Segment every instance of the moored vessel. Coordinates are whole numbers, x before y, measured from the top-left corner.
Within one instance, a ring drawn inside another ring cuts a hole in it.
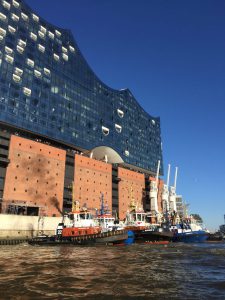
[[[85,208],[80,209],[78,200],[76,201],[72,212],[67,215],[63,216],[63,222],[58,224],[55,235],[50,237],[46,236],[36,237],[29,240],[29,244],[36,245],[84,245],[107,244],[114,244],[123,242],[127,239],[128,235],[126,230],[112,230],[105,228],[101,227],[93,217],[91,213]]]

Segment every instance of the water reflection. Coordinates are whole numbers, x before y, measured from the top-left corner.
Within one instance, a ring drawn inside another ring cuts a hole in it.
[[[0,281],[1,299],[156,299],[210,299],[225,299],[225,248],[224,244],[185,245],[181,244],[173,244],[169,246],[135,245],[124,247],[73,247],[69,246],[49,247],[35,247],[26,245],[10,246],[1,246],[0,251]]]

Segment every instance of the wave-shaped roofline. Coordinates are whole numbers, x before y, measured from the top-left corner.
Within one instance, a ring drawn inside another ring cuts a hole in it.
[[[101,84],[106,88],[121,95],[121,93],[123,94],[130,93],[138,106],[142,109],[141,110],[151,118],[159,122],[160,120],[160,116],[154,117],[147,112],[140,104],[135,97],[129,88],[117,89],[115,89],[109,86],[100,79],[93,70],[90,66],[86,59],[83,55],[74,37],[74,36],[73,32],[69,29],[63,28],[51,23],[50,22],[46,20],[41,16],[23,0],[19,0],[23,5],[33,13],[39,17],[41,21],[42,21],[55,29],[60,31],[65,32],[70,35],[74,44],[74,45],[78,51],[84,61],[89,69]]]

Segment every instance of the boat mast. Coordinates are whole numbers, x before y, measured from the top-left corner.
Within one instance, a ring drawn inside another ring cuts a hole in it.
[[[104,195],[105,194],[101,193],[100,202],[101,202],[100,215],[104,215],[105,211],[104,200]]]
[[[170,205],[170,212],[173,213],[171,212],[175,212],[177,211],[176,202],[176,189],[177,177],[178,167],[176,167],[175,170],[175,172],[174,185],[170,187],[169,199]]]
[[[169,187],[170,171],[170,167],[171,167],[169,163],[168,166],[167,179],[166,184],[163,185],[162,202],[163,210],[163,214],[164,212],[165,217],[169,210]]]
[[[75,196],[74,185],[74,181],[72,181],[72,212],[75,212],[80,210],[80,205],[78,200],[75,200]]]
[[[157,197],[158,195],[158,186],[159,174],[160,164],[160,160],[158,160],[157,170],[156,177],[155,181],[152,180],[150,183],[150,202],[151,212],[153,217],[156,218],[158,224],[159,220],[158,201]]]

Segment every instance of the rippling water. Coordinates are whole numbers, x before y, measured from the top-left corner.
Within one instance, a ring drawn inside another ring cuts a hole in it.
[[[36,247],[28,245],[6,246],[0,246],[0,299],[99,299],[221,299],[225,299],[225,243],[188,245],[179,243],[166,246],[138,245],[120,246],[77,247],[67,246],[45,247]]]

